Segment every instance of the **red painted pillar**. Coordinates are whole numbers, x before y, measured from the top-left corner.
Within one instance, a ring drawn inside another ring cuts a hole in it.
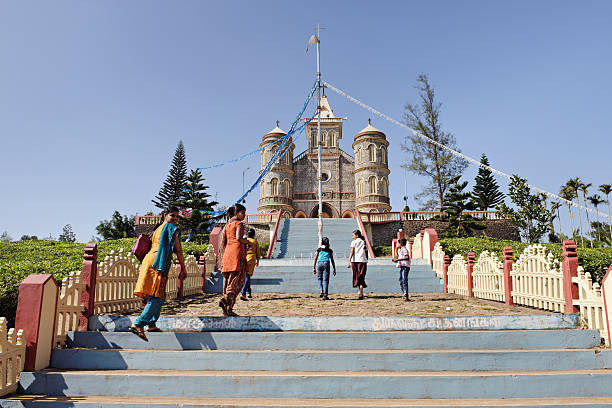
[[[403,229],[399,229],[397,233],[397,237],[398,241],[400,239],[405,238],[405,231],[404,233]]]
[[[79,322],[78,331],[87,331],[89,318],[94,314],[95,293],[97,276],[97,259],[98,251],[97,244],[93,243],[89,243],[85,246],[81,275],[81,282],[85,283],[85,288],[81,291],[80,298],[81,305],[84,309],[79,316]]]
[[[201,273],[201,291],[203,295],[205,292],[206,272],[206,257],[203,255],[199,257],[198,262],[198,266],[200,267]]]
[[[414,238],[410,238],[409,241],[409,252],[412,259],[413,256],[413,254],[412,250],[413,246]]]
[[[578,299],[579,295],[577,285],[572,282],[572,277],[577,277],[578,260],[576,251],[577,247],[573,240],[565,240],[563,243],[562,264],[563,282],[565,301],[565,313],[577,313],[578,309],[573,304],[573,299]]]
[[[184,279],[181,278],[182,268],[182,267],[178,261],[177,259],[175,264],[177,271],[178,275],[177,284],[177,298],[181,298],[183,297]]]
[[[59,289],[57,283],[50,274],[33,274],[26,277],[20,285],[15,324],[16,331],[23,329],[25,334],[26,351],[24,371],[34,371],[43,369],[49,366],[52,350],[55,345],[55,330]]]
[[[473,290],[473,269],[475,258],[475,254],[474,252],[470,252],[467,256],[467,269],[468,275],[467,279],[468,291],[468,296],[470,297],[474,297]]]
[[[505,305],[514,305],[512,297],[512,282],[510,272],[511,274],[513,263],[513,248],[508,246],[503,248],[503,280],[505,296]]]
[[[448,293],[448,270],[451,263],[451,259],[449,255],[445,255],[444,257],[443,274],[443,285],[444,293]]]

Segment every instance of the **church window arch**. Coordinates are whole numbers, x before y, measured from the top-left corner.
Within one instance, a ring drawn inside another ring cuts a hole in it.
[[[329,143],[328,141],[328,146],[331,147],[338,147],[337,144],[337,134],[335,131],[331,130],[328,133]]]
[[[279,181],[277,178],[273,178],[270,183],[270,191],[272,196],[280,195],[279,194]]]
[[[377,178],[374,176],[370,176],[369,181],[368,179],[369,185],[370,194],[376,194],[378,193],[377,188]]]
[[[286,180],[283,180],[284,191],[284,195],[287,197],[291,197],[291,192],[290,188],[291,184],[289,179],[284,179]]]
[[[357,191],[358,196],[363,196],[364,194],[364,180],[360,178],[358,182],[358,186]]]
[[[370,144],[368,147],[369,161],[371,162],[375,162],[376,160],[376,147],[374,144]]]
[[[380,182],[381,194],[385,196],[388,196],[389,194],[388,188],[389,184],[387,177],[382,177]]]
[[[381,162],[383,164],[387,164],[387,150],[385,146],[381,146],[380,148]]]
[[[317,130],[312,129],[314,130],[311,133],[311,146],[312,148],[316,148],[318,144],[317,141]]]

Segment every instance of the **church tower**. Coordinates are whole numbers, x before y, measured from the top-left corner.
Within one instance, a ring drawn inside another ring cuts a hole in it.
[[[270,171],[262,180],[260,186],[260,195],[258,212],[263,213],[281,210],[290,216],[293,212],[293,202],[292,198],[293,190],[293,157],[295,145],[291,142],[293,138],[289,137],[289,147],[285,155],[274,164]],[[279,126],[279,122],[277,121],[276,127],[262,137],[262,142],[260,146],[268,145],[261,152],[261,173],[272,157],[274,152],[279,147],[278,143],[271,143],[278,140],[287,134]]]
[[[371,125],[371,121],[368,119],[368,125],[360,132],[354,136],[354,141],[352,146],[354,151],[355,167],[354,173],[355,177],[355,191],[356,195],[355,204],[355,208],[362,212],[387,212],[391,210],[389,195],[389,185],[388,176],[390,172],[388,165],[388,155],[387,149],[389,144],[384,133]]]

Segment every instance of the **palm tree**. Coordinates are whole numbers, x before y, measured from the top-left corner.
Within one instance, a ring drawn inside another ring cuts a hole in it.
[[[581,214],[579,202],[579,197],[578,192],[581,186],[582,182],[578,177],[567,180],[566,186],[572,190],[573,196],[571,202],[575,197],[578,201],[578,208],[580,233],[581,243],[581,247],[584,248],[583,233],[582,223],[581,218]]]
[[[589,215],[587,208],[586,200],[586,196],[588,192],[588,188],[592,187],[592,183],[586,183],[580,182],[580,185],[579,190],[582,192],[583,196],[583,201],[585,208],[585,212],[587,219],[587,229],[590,229],[591,225]],[[593,247],[593,243],[592,240],[590,242],[591,248]],[[587,237],[591,234],[587,233]]]
[[[566,185],[562,186],[560,192],[560,197],[569,202],[572,202],[575,196],[574,194],[574,190],[566,183]],[[567,204],[570,217],[571,232],[570,237],[571,235],[573,239],[573,234],[575,230],[574,227],[574,221],[572,211],[572,207],[573,206],[568,203]]]
[[[610,184],[603,184],[599,186],[599,191],[606,195],[606,200],[608,208],[608,221],[610,232],[610,238],[612,244],[612,220],[610,216],[610,202],[609,195],[612,191],[612,185]]]
[[[602,197],[597,194],[595,194],[589,197],[588,196],[588,201],[593,205],[596,211],[597,223],[597,225],[599,225],[599,216],[598,218],[599,213],[597,209],[599,205],[605,202],[602,198]],[[600,233],[600,229],[598,226],[597,230],[597,240],[601,242]]]
[[[555,216],[558,220],[559,224],[559,233],[562,234],[562,227],[560,219],[560,215],[559,210],[561,206],[561,203],[557,201],[552,201],[551,204],[551,225],[553,235],[554,233],[554,223],[553,223]]]

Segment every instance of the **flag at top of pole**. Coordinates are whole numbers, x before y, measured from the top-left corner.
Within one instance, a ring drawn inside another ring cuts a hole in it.
[[[316,44],[320,43],[318,36],[315,34],[313,34],[308,41],[308,43],[306,49],[306,53],[307,53],[311,44]]]

